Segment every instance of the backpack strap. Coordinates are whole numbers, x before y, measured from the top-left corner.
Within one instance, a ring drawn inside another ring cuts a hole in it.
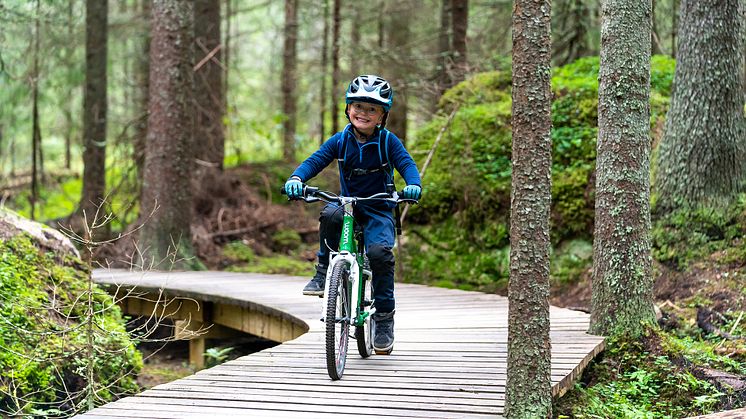
[[[347,136],[348,128],[351,126],[348,124],[343,130],[340,136],[339,136],[337,144],[338,148],[338,157],[337,159],[341,186],[346,189],[344,170],[344,166],[346,161],[347,140]]]

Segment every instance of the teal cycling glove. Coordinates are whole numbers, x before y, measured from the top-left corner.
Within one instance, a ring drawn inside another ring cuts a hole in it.
[[[295,178],[290,178],[285,184],[285,192],[289,198],[298,198],[302,196],[303,190],[303,186],[301,181]]]
[[[422,193],[421,187],[417,185],[409,185],[404,188],[402,192],[402,196],[404,199],[408,199],[419,200],[421,196],[421,191]]]

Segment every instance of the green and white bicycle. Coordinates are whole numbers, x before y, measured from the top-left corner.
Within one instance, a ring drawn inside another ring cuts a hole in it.
[[[321,201],[338,204],[343,214],[343,222],[338,251],[331,250],[323,299],[321,320],[325,323],[326,364],[328,373],[332,380],[338,380],[342,377],[345,367],[351,326],[355,327],[354,336],[360,356],[366,358],[372,355],[375,326],[372,316],[375,312],[375,304],[372,291],[372,276],[364,246],[363,228],[358,228],[354,218],[354,203],[366,201],[385,201],[395,203],[417,203],[416,200],[400,198],[397,192],[376,194],[369,197],[345,197],[305,185],[301,199],[308,203]]]

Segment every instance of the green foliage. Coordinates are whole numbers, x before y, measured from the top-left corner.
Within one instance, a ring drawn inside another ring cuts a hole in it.
[[[111,400],[120,395],[139,391],[134,378],[142,365],[141,355],[136,350],[124,328],[120,310],[103,290],[93,284],[91,297],[93,317],[88,317],[88,272],[75,268],[84,265],[78,260],[70,260],[74,264],[58,265],[53,254],[40,252],[27,237],[21,236],[7,241],[0,240],[0,317],[4,320],[0,325],[0,369],[4,372],[0,378],[0,411],[12,411],[21,408],[28,413],[37,405],[70,409],[66,391],[70,392],[72,403],[79,403],[86,393],[79,392],[87,387],[88,374],[92,369],[93,379],[90,388],[100,400]],[[88,349],[88,321],[92,322],[93,334],[92,353]],[[19,403],[24,398],[29,404]],[[92,361],[93,369],[87,368]]]
[[[588,241],[580,239],[574,239],[562,243],[555,251],[551,258],[551,267],[550,269],[553,282],[558,285],[576,283],[588,269],[591,263],[593,254],[593,245]]]
[[[559,417],[588,418],[659,418],[682,417],[711,413],[716,410],[724,394],[717,390],[713,384],[695,377],[687,367],[693,361],[698,365],[704,365],[715,368],[723,363],[725,357],[714,355],[711,350],[700,354],[697,359],[684,357],[683,354],[697,352],[697,346],[665,333],[649,331],[643,339],[628,339],[624,337],[608,341],[602,360],[591,365],[584,375],[584,381],[589,384],[580,383],[553,408]]]
[[[746,246],[743,246],[743,238],[746,234],[746,194],[741,194],[733,205],[725,209],[704,208],[690,209],[684,208],[663,215],[654,223],[652,231],[653,257],[659,261],[681,269],[685,268],[691,261],[707,256],[718,251],[724,251],[724,263],[730,263],[743,262],[746,258]]]
[[[299,233],[294,230],[280,230],[276,232],[272,235],[272,246],[275,251],[288,252],[286,251],[297,249],[302,243],[302,239]]]
[[[234,349],[233,347],[226,347],[222,348],[214,347],[206,350],[204,354],[205,358],[205,368],[211,368],[218,365],[222,363],[229,358],[230,354]]]
[[[411,212],[410,222],[431,227],[419,227],[404,263],[413,268],[406,271],[406,280],[416,282],[446,281],[480,288],[498,286],[505,283],[507,269],[494,260],[496,255],[507,254],[511,181],[511,83],[509,71],[496,71],[475,75],[445,93],[440,101],[441,111],[417,133],[412,150],[429,150],[446,121],[446,114],[459,107],[423,180],[424,198]],[[563,67],[553,69],[552,88],[554,99],[552,105],[552,178],[551,237],[555,245],[574,239],[591,240],[594,211],[594,177],[596,152],[599,58],[585,57]],[[668,105],[674,62],[670,58],[656,56],[652,62],[651,77],[653,123],[664,114]],[[567,258],[560,264],[569,266],[556,276],[560,282],[579,276],[580,266],[574,268]]]
[[[245,262],[249,263],[253,262],[257,258],[252,248],[246,244],[240,241],[235,241],[226,245],[222,248],[223,254],[226,257],[236,262]]]
[[[312,274],[312,264],[297,259],[299,258],[286,255],[265,256],[257,256],[253,249],[243,242],[238,241],[229,243],[229,244],[223,247],[223,255],[235,263],[227,269],[233,272],[249,272],[275,274],[296,275],[303,276]]]

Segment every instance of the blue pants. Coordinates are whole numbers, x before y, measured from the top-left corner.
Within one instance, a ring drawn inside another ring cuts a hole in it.
[[[391,312],[395,310],[394,287],[394,270],[395,262],[392,250],[395,240],[395,222],[391,210],[377,208],[367,205],[357,204],[354,210],[356,223],[363,227],[365,246],[373,276],[373,295],[377,312]],[[320,266],[329,266],[329,249],[338,249],[343,221],[343,209],[336,204],[327,204],[321,212],[320,217],[320,249],[318,253],[318,258]]]

